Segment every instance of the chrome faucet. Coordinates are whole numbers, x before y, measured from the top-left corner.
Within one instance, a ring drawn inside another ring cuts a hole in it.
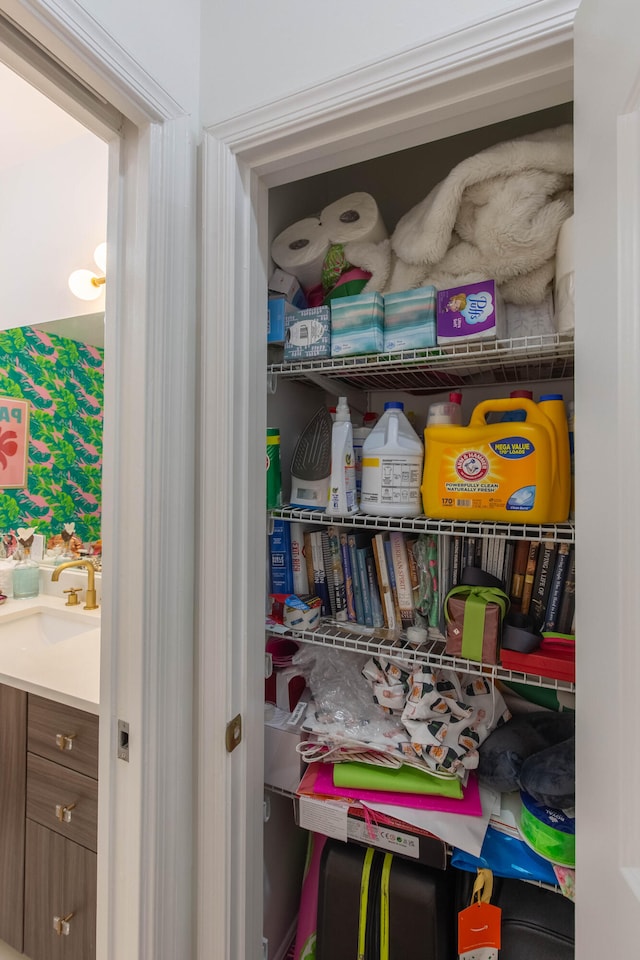
[[[95,585],[95,569],[91,559],[81,558],[79,559],[65,562],[56,567],[53,572],[51,578],[53,582],[57,582],[62,571],[69,568],[81,566],[86,567],[88,574],[88,584],[86,592],[86,601],[84,609],[91,610],[98,609]]]

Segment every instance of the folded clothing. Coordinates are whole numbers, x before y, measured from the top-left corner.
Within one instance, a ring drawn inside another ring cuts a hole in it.
[[[479,749],[478,774],[482,783],[502,793],[523,789],[540,803],[557,808],[572,806],[575,798],[575,716],[572,712],[536,711],[516,716],[490,734]]]

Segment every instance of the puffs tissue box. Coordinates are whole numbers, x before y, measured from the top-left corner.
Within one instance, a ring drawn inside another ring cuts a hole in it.
[[[384,352],[390,352],[424,348],[436,346],[436,287],[426,286],[418,288],[384,295]]]
[[[469,340],[502,339],[505,335],[505,324],[502,300],[494,280],[481,281],[439,291],[437,297],[437,345],[456,343]]]
[[[295,314],[286,314],[285,322],[284,361],[289,362],[305,359],[318,359],[331,357],[331,320],[330,309],[327,305],[302,310]]]
[[[375,292],[340,298],[332,301],[331,306],[331,357],[378,353],[382,352],[384,344],[383,326],[384,322],[384,301],[381,293]]]

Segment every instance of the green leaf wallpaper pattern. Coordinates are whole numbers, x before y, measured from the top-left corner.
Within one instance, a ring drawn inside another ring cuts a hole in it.
[[[65,523],[76,522],[75,532],[84,543],[101,539],[101,493],[104,384],[104,350],[25,327],[0,331],[0,395],[30,400],[29,466],[27,488],[20,490],[0,490],[0,532],[15,532],[17,526],[32,526],[47,538],[60,533]]]

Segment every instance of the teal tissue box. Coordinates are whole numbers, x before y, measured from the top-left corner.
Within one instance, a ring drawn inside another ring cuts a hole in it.
[[[331,356],[336,357],[378,353],[382,352],[384,344],[384,302],[381,293],[374,292],[336,299],[331,302]]]
[[[437,292],[435,286],[427,286],[384,295],[384,352],[395,352],[436,346],[437,342],[436,320],[437,306]]]

